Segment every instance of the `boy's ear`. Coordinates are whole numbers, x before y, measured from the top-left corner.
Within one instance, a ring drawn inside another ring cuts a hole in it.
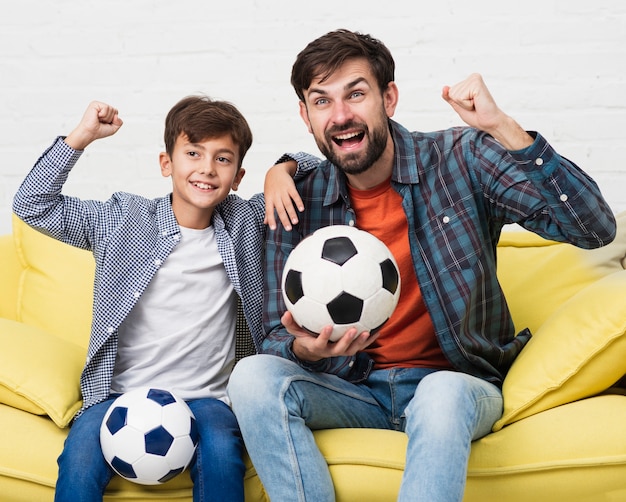
[[[235,175],[233,182],[231,186],[231,187],[233,191],[237,191],[240,183],[246,172],[244,168],[240,167]]]
[[[168,153],[162,151],[159,155],[159,163],[161,168],[161,172],[163,177],[169,177],[171,174],[171,159]]]

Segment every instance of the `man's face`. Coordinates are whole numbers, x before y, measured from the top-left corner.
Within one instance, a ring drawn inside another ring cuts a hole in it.
[[[396,101],[388,97],[389,89],[382,94],[366,59],[354,59],[346,62],[325,81],[321,82],[319,78],[314,79],[310,86],[304,93],[305,101],[300,103],[300,114],[314,137],[320,151],[335,165],[350,175],[360,174],[368,170],[381,156],[390,138],[388,118],[393,115]]]

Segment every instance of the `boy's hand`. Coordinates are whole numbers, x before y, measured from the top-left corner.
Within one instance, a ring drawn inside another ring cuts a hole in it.
[[[116,133],[123,124],[122,120],[119,118],[117,109],[107,104],[101,102],[93,101],[88,107],[78,125],[64,140],[68,145],[76,150],[82,150],[95,140],[110,136]]]
[[[296,162],[292,160],[272,166],[267,173],[265,178],[264,189],[265,205],[266,205],[264,222],[273,230],[277,227],[275,214],[277,214],[280,221],[284,227],[288,231],[292,229],[292,224],[298,223],[298,219],[297,212],[304,210],[303,202],[295,186],[293,179],[297,166]]]
[[[298,325],[293,318],[290,312],[286,312],[281,318],[281,322],[287,331],[295,337],[292,348],[293,352],[300,360],[312,362],[331,357],[342,356],[352,356],[361,351],[371,344],[378,336],[378,334],[372,335],[368,332],[357,333],[356,327],[349,329],[341,338],[334,342],[330,341],[330,337],[332,332],[332,326],[325,327],[318,336],[313,335]]]

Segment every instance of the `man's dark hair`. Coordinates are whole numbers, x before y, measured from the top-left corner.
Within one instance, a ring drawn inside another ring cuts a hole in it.
[[[300,100],[304,102],[304,91],[310,87],[312,81],[316,78],[320,78],[322,82],[346,61],[357,58],[363,58],[367,60],[376,79],[381,92],[385,90],[389,82],[394,81],[395,63],[389,50],[382,42],[368,35],[343,29],[339,29],[328,33],[311,42],[298,55],[292,68],[291,83]]]

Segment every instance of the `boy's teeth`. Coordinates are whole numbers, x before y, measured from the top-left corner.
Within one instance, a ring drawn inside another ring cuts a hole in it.
[[[193,183],[199,188],[204,189],[210,189],[211,187],[211,185],[203,183],[197,182]]]

